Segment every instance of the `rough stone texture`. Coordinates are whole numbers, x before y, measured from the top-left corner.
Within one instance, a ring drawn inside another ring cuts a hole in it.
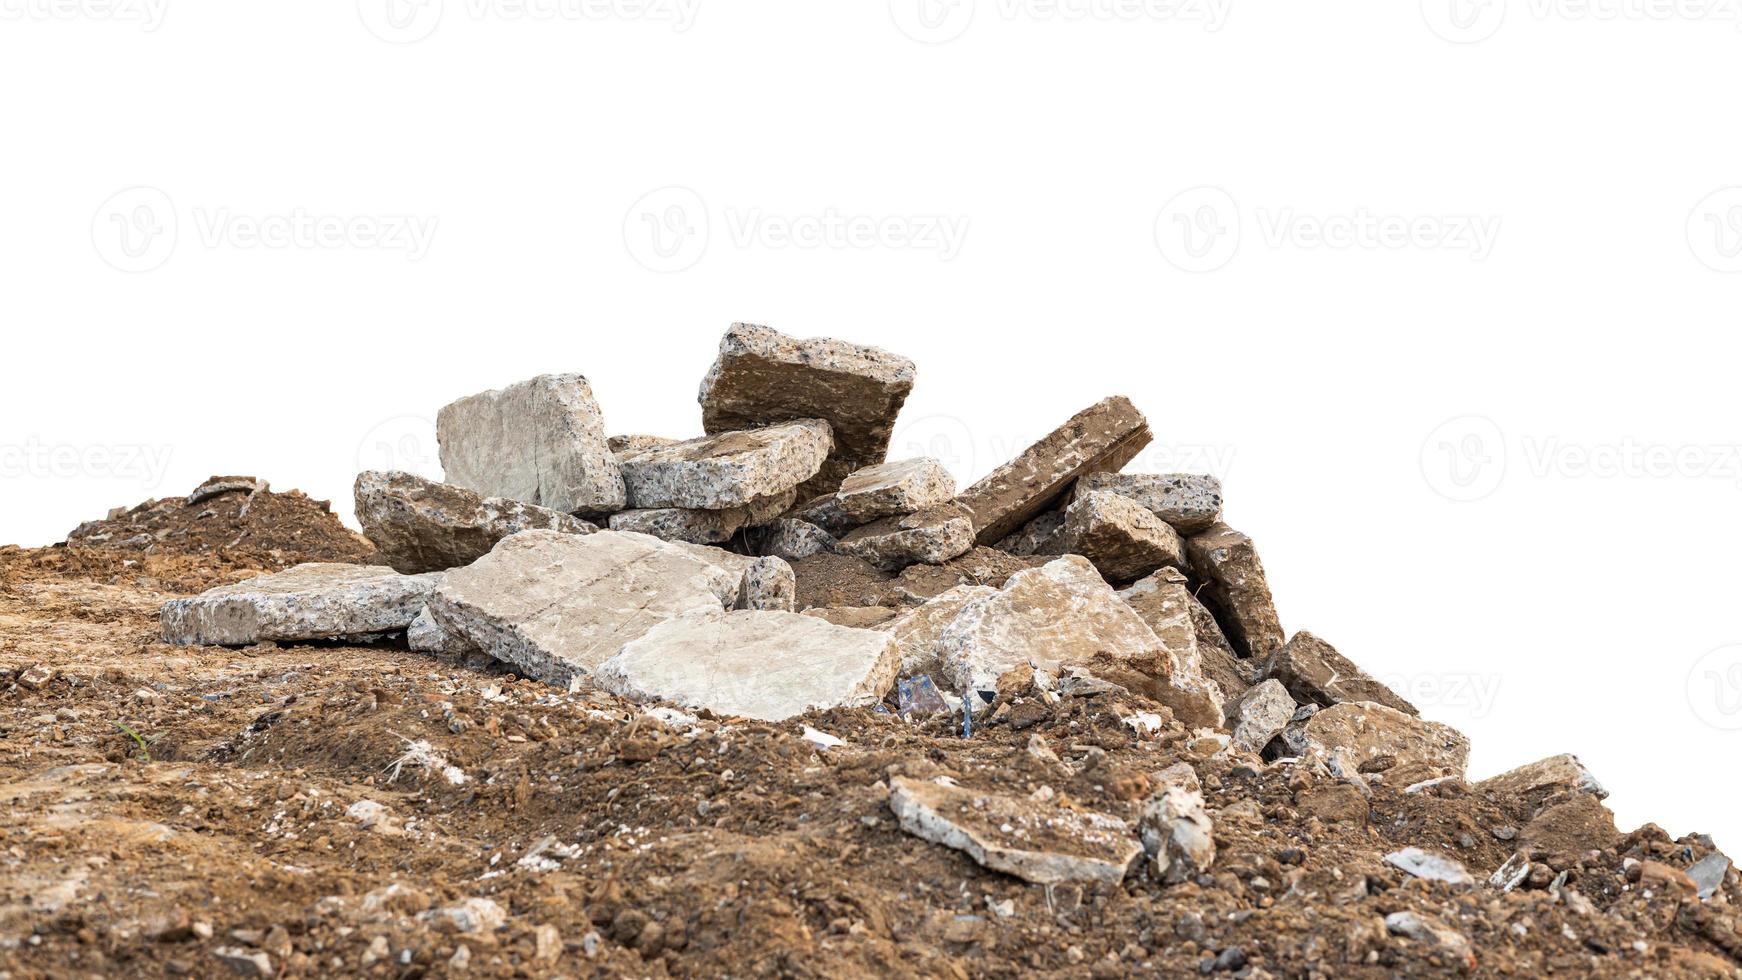
[[[885,606],[827,606],[809,608],[802,611],[802,615],[814,616],[836,625],[864,629],[885,629],[887,624],[899,615],[899,610]]]
[[[622,460],[621,467],[631,508],[687,508],[716,510],[767,505],[767,498],[785,499],[786,495],[815,474],[828,455],[832,440],[828,424],[812,418],[755,430],[727,432],[663,446],[652,447]]]
[[[895,571],[915,563],[939,564],[961,555],[973,546],[974,540],[971,518],[955,504],[942,504],[911,514],[885,518],[855,529],[838,540],[837,551],[858,557],[888,571]]]
[[[754,547],[758,554],[793,561],[821,553],[833,553],[837,546],[836,539],[822,528],[804,521],[790,518],[779,518],[762,527],[754,537]]]
[[[183,502],[183,506],[191,507],[226,493],[240,492],[251,496],[256,493],[269,491],[269,482],[253,477],[245,476],[213,476],[191,491]]]
[[[483,652],[465,636],[445,630],[424,608],[408,627],[406,633],[407,646],[412,650],[447,658],[459,658]]]
[[[671,445],[681,441],[673,438],[636,434],[610,436],[606,442],[613,455],[620,460],[637,454],[648,449]]]
[[[1110,582],[1128,582],[1147,575],[1163,566],[1180,567],[1186,564],[1183,541],[1172,527],[1131,499],[1106,491],[1096,491],[1078,496],[1066,512],[1063,539],[1064,551],[1087,556]]]
[[[1582,793],[1594,796],[1601,801],[1609,794],[1575,755],[1563,754],[1533,762],[1474,784],[1471,791],[1500,798],[1522,798],[1537,806],[1544,800],[1558,795]]]
[[[742,525],[747,508],[736,508],[728,510],[706,510],[682,508],[646,508],[621,511],[609,517],[610,530],[642,533],[670,541],[675,540],[698,544],[717,544],[727,542]]]
[[[904,831],[929,841],[964,852],[984,867],[1045,885],[1076,881],[1116,884],[1124,879],[1144,850],[1126,823],[1116,817],[1008,795],[980,792],[957,786],[896,776],[891,779],[889,805]]]
[[[1615,826],[1612,812],[1596,797],[1588,794],[1578,794],[1544,809],[1522,828],[1518,839],[1520,846],[1537,848],[1553,856],[1552,865],[1560,867],[1591,850],[1605,850],[1614,846],[1622,836]]]
[[[959,585],[972,584],[1001,588],[1010,576],[1025,569],[1042,567],[1057,556],[1011,556],[990,548],[976,546],[957,557],[938,565],[916,564],[904,569],[891,584],[891,589],[902,602],[914,604],[923,603]]]
[[[1336,749],[1344,750],[1358,766],[1383,756],[1393,757],[1398,765],[1410,763],[1448,775],[1462,776],[1470,747],[1467,738],[1448,725],[1420,719],[1377,703],[1346,703],[1323,709],[1307,721],[1304,732],[1309,753],[1328,758]]]
[[[544,529],[581,534],[597,531],[593,525],[562,512],[424,479],[409,473],[370,471],[359,474],[354,486],[355,512],[365,534],[377,547],[379,559],[399,571],[408,574],[436,571],[467,565],[488,553],[500,539],[524,530]]]
[[[739,609],[794,612],[796,580],[792,567],[785,561],[777,557],[763,557],[755,560],[744,572],[737,603]]]
[[[1258,680],[1256,666],[1236,657],[1214,624],[1213,618],[1191,594],[1187,577],[1176,568],[1165,567],[1118,593],[1155,633],[1180,673],[1201,676],[1213,683],[1225,698],[1237,698]],[[1211,632],[1206,639],[1202,632],[1206,621]]]
[[[893,685],[899,660],[894,641],[887,633],[836,626],[816,617],[784,612],[747,610],[730,612],[715,610],[671,618],[628,644],[599,668],[594,681],[605,690],[635,699],[669,701],[682,707],[778,722],[810,710],[873,704]]]
[[[827,461],[806,486],[808,496],[834,492],[853,470],[884,462],[896,418],[915,381],[913,361],[879,349],[825,338],[795,339],[763,326],[735,323],[722,338],[718,356],[700,386],[704,432],[715,433],[807,418],[825,419],[834,430],[835,445]]]
[[[1080,412],[1011,461],[999,467],[956,497],[973,515],[978,544],[992,545],[1023,526],[1068,492],[1073,482],[1085,473],[1116,470],[1135,457],[1152,438],[1147,422],[1127,398],[1115,395]]]
[[[1057,673],[1068,666],[1087,666],[1102,654],[1125,659],[1161,654],[1162,644],[1139,616],[1115,594],[1085,558],[1067,555],[1038,568],[1015,573],[998,593],[969,601],[939,637],[938,652],[951,690],[994,690],[998,676],[1025,664]]]
[[[210,590],[198,596],[171,600],[160,609],[160,626],[165,643],[243,646],[265,641],[288,642],[363,637],[406,630],[443,577],[440,573],[406,576],[387,567],[332,563],[308,563],[281,572]]]
[[[1095,491],[1109,491],[1131,499],[1183,534],[1201,533],[1220,520],[1223,499],[1221,481],[1214,476],[1195,474],[1136,474],[1101,472],[1086,474],[1075,484],[1075,496],[1077,500]]]
[[[892,515],[910,513],[949,501],[955,496],[956,486],[954,478],[940,462],[931,458],[921,457],[878,464],[856,470],[843,481],[836,495],[843,512],[854,521],[866,522]]]
[[[1731,863],[1728,857],[1721,853],[1713,852],[1688,868],[1686,874],[1695,886],[1697,897],[1703,901],[1710,900],[1722,885],[1731,867]]]
[[[1139,824],[1143,848],[1153,859],[1157,875],[1167,884],[1178,884],[1210,870],[1216,855],[1212,824],[1199,788],[1185,782],[1168,779],[1163,781],[1161,788],[1144,803]]]
[[[1233,744],[1246,751],[1257,753],[1286,728],[1297,709],[1297,705],[1280,682],[1271,679],[1253,686],[1230,704],[1227,714],[1229,723],[1233,725],[1232,734]]]
[[[1420,715],[1414,706],[1336,651],[1332,646],[1309,632],[1299,631],[1271,656],[1265,667],[1265,676],[1280,680],[1297,700],[1327,707],[1337,704],[1362,701],[1379,703],[1411,715]]]
[[[573,687],[626,644],[672,616],[699,610],[720,611],[723,602],[735,600],[741,574],[703,560],[682,546],[645,535],[611,531],[582,536],[530,530],[503,540],[491,553],[466,568],[453,570],[429,599],[430,614],[443,629],[460,634],[492,656],[514,664],[535,678],[560,687]]]
[[[625,507],[625,486],[605,436],[602,415],[586,379],[578,374],[544,375],[506,387],[463,398],[439,410],[437,424],[439,452],[447,483],[490,496],[502,497],[565,512],[611,512]]]
[[[969,602],[997,595],[997,589],[979,585],[959,585],[920,605],[908,610],[885,626],[894,636],[900,649],[901,677],[911,677],[923,674],[933,676],[934,681],[944,678],[943,664],[938,655],[938,643],[944,630]]]
[[[837,538],[856,527],[860,523],[850,518],[843,509],[840,501],[833,492],[823,496],[811,498],[785,516],[815,525]]]
[[[1258,554],[1250,538],[1224,524],[1216,524],[1204,533],[1187,540],[1187,550],[1193,571],[1205,584],[1201,594],[1218,617],[1235,651],[1242,657],[1266,657],[1285,644],[1285,639]]]
[[[1066,516],[1063,510],[1053,510],[1042,513],[1010,535],[998,542],[997,548],[1010,554],[1022,556],[1037,555],[1059,555],[1065,552],[1064,539]]]
[[[1461,863],[1445,856],[1416,847],[1407,847],[1385,855],[1384,862],[1415,877],[1430,881],[1442,882],[1457,886],[1471,886],[1475,884],[1475,880]]]

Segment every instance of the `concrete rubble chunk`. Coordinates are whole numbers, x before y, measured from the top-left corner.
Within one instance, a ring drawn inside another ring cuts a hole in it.
[[[224,494],[240,492],[250,496],[256,493],[268,491],[269,487],[267,482],[254,477],[244,476],[212,476],[189,493],[183,502],[183,507],[191,507]]]
[[[895,643],[888,633],[837,626],[816,617],[786,612],[747,610],[728,612],[716,610],[675,617],[653,627],[600,666],[594,680],[602,689],[640,701],[662,700],[687,709],[706,709],[721,715],[780,722],[809,710],[873,704],[894,684],[899,660]]]
[[[910,608],[883,626],[895,637],[900,651],[902,677],[924,674],[944,677],[942,662],[938,655],[938,644],[944,630],[969,602],[997,595],[997,590],[987,586],[959,585],[916,607]]]
[[[1065,552],[1064,538],[1066,515],[1062,510],[1045,511],[999,542],[996,546],[999,550],[1018,556],[1045,555],[1059,555]]]
[[[856,470],[843,481],[836,494],[843,512],[854,521],[867,522],[892,515],[905,514],[950,501],[955,496],[956,486],[954,478],[937,459],[921,457],[877,464]]]
[[[1215,626],[1213,618],[1191,594],[1188,580],[1184,573],[1174,567],[1164,567],[1118,593],[1155,633],[1181,674],[1200,676],[1214,684],[1225,698],[1237,698],[1257,681],[1256,670],[1247,662],[1236,657]],[[1205,637],[1206,627],[1209,631],[1207,643]]]
[[[246,646],[265,641],[284,642],[363,638],[402,631],[410,625],[442,578],[440,573],[406,576],[387,567],[332,563],[307,563],[280,572],[212,589],[198,596],[171,600],[160,609],[160,625],[164,642],[180,645]]]
[[[1519,842],[1554,855],[1575,857],[1591,850],[1605,850],[1614,845],[1622,836],[1615,826],[1613,813],[1597,798],[1588,794],[1579,794],[1550,804],[1537,813],[1520,831]]]
[[[793,569],[786,561],[776,557],[765,557],[754,560],[743,574],[737,609],[794,612],[796,578]]]
[[[1179,884],[1209,871],[1215,861],[1216,853],[1212,822],[1193,774],[1189,781],[1169,777],[1169,773],[1162,773],[1159,788],[1143,805],[1139,825],[1143,848],[1152,858],[1157,876],[1166,884]]]
[[[1385,855],[1384,862],[1412,876],[1430,881],[1442,882],[1457,886],[1475,885],[1475,880],[1461,863],[1445,856],[1416,847],[1407,847]]]
[[[463,636],[492,657],[512,663],[540,681],[569,689],[576,686],[623,646],[673,616],[696,611],[721,611],[724,603],[736,600],[742,572],[705,561],[687,547],[639,534],[611,531],[582,536],[529,530],[505,539],[488,555],[466,568],[453,570],[429,598],[430,613],[440,627]]]
[[[1440,774],[1463,776],[1470,747],[1468,739],[1450,726],[1417,718],[1381,704],[1356,701],[1319,710],[1306,722],[1304,733],[1308,754],[1327,759],[1340,749],[1358,766],[1388,756],[1399,765],[1410,763],[1435,770]]]
[[[860,558],[886,571],[896,571],[916,563],[940,564],[967,552],[974,544],[971,518],[955,504],[947,503],[909,514],[885,518],[855,529],[837,541],[837,551]]]
[[[789,518],[779,518],[763,526],[754,537],[754,546],[757,553],[762,556],[778,557],[791,562],[817,554],[835,552],[837,545],[836,539],[822,528],[801,520]]]
[[[354,484],[355,511],[364,533],[376,546],[381,560],[402,573],[415,574],[464,566],[488,553],[500,539],[523,530],[544,529],[580,534],[596,532],[596,526],[560,511],[499,497],[487,497],[475,491],[429,480],[404,472],[363,471]]]
[[[859,468],[884,462],[897,416],[913,386],[916,372],[913,361],[880,349],[826,338],[797,339],[764,326],[736,323],[723,336],[717,358],[699,387],[704,431],[710,434],[809,418],[823,419],[834,429],[835,443],[828,459],[805,487],[808,496],[834,492],[845,477]]]
[[[1702,901],[1710,900],[1722,885],[1730,870],[1731,862],[1723,853],[1714,852],[1707,855],[1686,870],[1687,877],[1695,884],[1697,897]]]
[[[1271,655],[1264,669],[1266,676],[1280,680],[1296,699],[1329,707],[1337,704],[1363,701],[1379,703],[1413,716],[1420,715],[1415,706],[1366,673],[1323,640],[1306,631],[1299,631]]]
[[[1575,755],[1561,754],[1527,764],[1474,784],[1472,791],[1498,797],[1518,797],[1538,803],[1549,797],[1565,792],[1589,794],[1601,800],[1609,794]]]
[[[1386,929],[1390,933],[1443,949],[1468,965],[1473,966],[1474,960],[1469,941],[1465,936],[1437,922],[1410,911],[1399,911],[1385,916]]]
[[[1217,616],[1236,652],[1243,657],[1266,657],[1284,645],[1285,639],[1258,554],[1250,538],[1219,522],[1206,531],[1187,540],[1187,549],[1193,573],[1206,584],[1200,593]]]
[[[408,626],[406,633],[407,645],[411,650],[451,659],[457,659],[483,652],[465,636],[445,630],[430,614],[426,606]]]
[[[862,523],[850,518],[843,509],[840,500],[833,492],[823,496],[811,498],[784,516],[803,521],[821,528],[832,536],[837,538]]]
[[[1232,743],[1245,751],[1259,753],[1274,738],[1282,733],[1291,721],[1298,706],[1280,682],[1270,679],[1252,687],[1230,704],[1227,714],[1232,728]]]
[[[1062,542],[1065,552],[1087,556],[1110,582],[1129,582],[1147,575],[1164,566],[1179,567],[1186,563],[1182,538],[1172,527],[1132,500],[1109,491],[1096,491],[1078,496],[1067,511]]]
[[[706,510],[682,508],[646,508],[620,511],[610,516],[608,523],[612,531],[644,533],[667,541],[676,540],[699,544],[717,544],[729,541],[743,524],[745,508],[725,510]]]
[[[681,441],[674,438],[636,434],[609,436],[606,444],[614,456],[620,460],[637,454],[648,449],[671,445]]]
[[[1050,802],[1038,802],[1028,798],[972,790],[958,786],[897,776],[890,780],[889,805],[904,831],[917,837],[964,852],[982,866],[1046,886],[1074,881],[1116,884],[1124,879],[1144,850],[1124,821],[1106,814],[1065,808]]]
[[[1128,399],[1115,395],[1080,412],[1011,461],[1005,463],[956,497],[973,515],[978,544],[993,545],[1046,510],[1068,492],[1075,480],[1089,472],[1116,471],[1137,455],[1153,438],[1146,420]]]
[[[625,487],[604,431],[602,414],[586,379],[577,373],[542,376],[461,399],[441,408],[437,420],[439,452],[447,483],[489,496],[507,498],[563,512],[609,513],[625,507]]]
[[[1041,567],[1012,574],[1001,591],[968,601],[939,637],[938,650],[951,691],[994,690],[998,676],[1025,664],[1056,674],[1071,666],[1088,666],[1100,656],[1124,661],[1163,654],[1162,644],[1140,617],[1111,589],[1086,559],[1068,554]]]
[[[765,506],[768,498],[781,499],[815,474],[828,455],[833,440],[828,424],[811,418],[753,430],[728,432],[647,449],[620,462],[631,508],[685,508],[711,510]]]
[[[1221,481],[1214,476],[1198,474],[1149,474],[1100,472],[1086,474],[1076,482],[1074,493],[1076,500],[1096,491],[1109,491],[1134,501],[1183,534],[1203,532],[1220,520],[1223,500]]]

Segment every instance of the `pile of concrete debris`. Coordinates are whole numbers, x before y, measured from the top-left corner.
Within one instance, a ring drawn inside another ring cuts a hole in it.
[[[964,491],[936,459],[886,459],[893,428],[916,375],[908,358],[830,339],[796,340],[761,326],[733,325],[700,389],[704,436],[685,440],[608,433],[586,378],[552,374],[461,399],[440,410],[438,431],[446,484],[403,473],[365,472],[356,479],[356,513],[385,566],[314,563],[167,603],[160,618],[168,642],[224,645],[403,638],[413,649],[461,661],[499,661],[536,680],[721,715],[781,722],[812,710],[875,704],[911,720],[952,714],[965,732],[1096,690],[1120,690],[1155,703],[1130,725],[1182,724],[1208,743],[1266,760],[1292,759],[1359,793],[1372,781],[1411,791],[1462,778],[1469,744],[1457,731],[1432,721],[1310,632],[1283,632],[1253,540],[1222,522],[1222,486],[1210,475],[1121,473],[1152,438],[1146,419],[1122,396],[1095,403]],[[1215,849],[1203,800],[1188,771],[1160,781],[1135,832],[1118,819],[1023,798],[986,800],[948,783],[895,780],[889,804],[910,832],[966,850],[982,863],[1036,881],[1120,879],[1144,850],[1167,881],[1183,881],[1211,866]],[[1563,756],[1500,778],[1560,789],[1555,800],[1601,794],[1576,760]],[[1433,855],[1399,853],[1399,866],[1428,877],[1464,874]]]

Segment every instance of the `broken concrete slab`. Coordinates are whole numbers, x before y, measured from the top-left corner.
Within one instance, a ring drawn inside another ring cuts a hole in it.
[[[598,527],[563,512],[500,497],[489,497],[472,490],[433,481],[405,472],[366,471],[358,475],[354,487],[355,512],[365,535],[377,547],[379,559],[400,572],[410,574],[437,571],[467,565],[488,553],[500,539],[524,530],[543,529],[579,534],[593,533]]]
[[[1230,703],[1227,711],[1228,721],[1232,726],[1232,744],[1248,752],[1258,753],[1288,726],[1298,706],[1280,682],[1270,679],[1252,687]]]
[[[621,511],[611,515],[607,523],[612,531],[644,533],[668,541],[675,540],[698,544],[717,544],[727,542],[742,527],[746,508],[736,508],[728,510],[706,510],[682,508],[647,508]]]
[[[1116,470],[1134,457],[1152,438],[1147,422],[1127,398],[1117,396],[1103,400],[1075,415],[1058,428],[957,496],[957,501],[972,513],[978,544],[993,545],[1032,520],[1070,490],[1072,483],[1085,473]]]
[[[1281,681],[1298,701],[1316,703],[1325,707],[1348,702],[1376,702],[1414,716],[1420,715],[1415,706],[1366,673],[1323,640],[1306,631],[1299,631],[1271,656],[1264,669],[1265,675]]]
[[[707,709],[720,715],[782,721],[809,710],[873,704],[894,684],[899,659],[895,643],[888,633],[837,626],[819,618],[786,612],[747,610],[729,612],[712,610],[670,618],[629,643],[600,666],[593,679],[600,688],[640,701],[663,700],[688,709]]]
[[[607,442],[608,448],[619,460],[639,453],[648,449],[671,445],[681,441],[674,438],[636,434],[609,436]]]
[[[821,553],[833,553],[837,546],[836,539],[825,530],[805,521],[789,518],[778,518],[759,528],[752,538],[753,547],[758,555],[776,557],[793,561]]]
[[[1398,766],[1412,764],[1434,770],[1441,775],[1463,775],[1470,747],[1468,739],[1450,726],[1418,718],[1381,704],[1366,702],[1341,704],[1320,710],[1307,721],[1304,730],[1308,754],[1327,759],[1337,750],[1344,750],[1358,767],[1387,756]]]
[[[996,544],[997,549],[1013,555],[1025,556],[1036,555],[1059,555],[1065,552],[1064,538],[1066,515],[1063,510],[1051,510],[1041,514]]]
[[[1206,531],[1187,540],[1187,552],[1195,576],[1205,583],[1201,594],[1215,613],[1235,651],[1242,657],[1267,657],[1284,644],[1285,638],[1258,554],[1251,538],[1219,522]]]
[[[918,606],[910,608],[884,626],[896,638],[900,651],[902,677],[910,677],[922,674],[943,677],[943,664],[938,652],[938,643],[944,630],[969,602],[996,595],[996,588],[978,585],[959,585]]]
[[[1077,500],[1095,491],[1109,491],[1131,499],[1183,534],[1203,532],[1220,520],[1223,499],[1221,481],[1213,476],[1198,474],[1146,474],[1099,472],[1086,474],[1076,482],[1074,494]]]
[[[1173,528],[1133,500],[1108,491],[1095,491],[1080,495],[1067,510],[1062,542],[1065,552],[1087,556],[1109,582],[1130,582],[1147,575],[1164,566],[1180,567],[1186,564],[1183,541]]]
[[[1213,826],[1200,791],[1195,785],[1195,772],[1189,782],[1163,778],[1159,790],[1146,801],[1142,809],[1139,825],[1143,848],[1152,858],[1157,875],[1166,884],[1180,884],[1210,870],[1216,857]]]
[[[961,555],[973,546],[974,539],[971,519],[967,513],[951,502],[909,514],[885,518],[854,529],[838,540],[836,550],[867,561],[887,571],[896,571],[916,563],[939,564]]]
[[[941,462],[931,458],[922,457],[876,464],[856,470],[843,481],[835,496],[848,518],[857,522],[867,522],[892,515],[905,514],[950,501],[955,496],[956,486],[954,478]]]
[[[430,614],[443,629],[460,634],[490,655],[518,666],[534,679],[571,689],[623,646],[665,620],[687,612],[721,610],[724,602],[735,601],[742,573],[700,559],[687,547],[639,534],[611,531],[582,536],[529,530],[505,539],[488,555],[468,567],[452,571],[429,598]]]
[[[1116,884],[1124,879],[1144,850],[1126,823],[1117,817],[1009,795],[975,791],[954,785],[895,776],[890,781],[889,805],[903,830],[919,838],[962,851],[982,866],[1039,884],[1052,885],[1074,881]]]
[[[1200,676],[1213,683],[1224,698],[1236,699],[1259,679],[1256,665],[1236,657],[1215,626],[1213,618],[1192,595],[1186,575],[1175,567],[1164,567],[1118,593],[1155,633],[1180,673]]]
[[[625,487],[604,432],[602,415],[586,378],[575,373],[542,376],[461,399],[441,408],[437,420],[439,452],[447,483],[489,496],[501,497],[564,512],[608,513],[625,507]]]
[[[763,326],[737,323],[722,338],[718,356],[699,387],[704,431],[711,434],[803,419],[824,419],[834,431],[835,443],[828,459],[805,486],[808,496],[834,492],[853,470],[884,462],[896,418],[915,381],[915,365],[908,359],[877,348],[824,338],[797,339]]]
[[[768,498],[785,499],[785,495],[813,476],[826,458],[833,440],[827,423],[814,419],[805,419],[755,430],[728,432],[651,448],[624,459],[620,463],[630,508],[682,508],[716,510],[766,505]]]
[[[776,557],[764,557],[754,560],[744,572],[736,607],[740,609],[794,612],[796,581],[793,569],[786,561]]]
[[[1471,787],[1474,792],[1497,798],[1513,798],[1525,801],[1535,808],[1554,796],[1584,793],[1604,800],[1609,794],[1575,755],[1561,754],[1524,765],[1504,773],[1476,783]]]
[[[332,563],[310,563],[165,603],[160,610],[161,633],[165,642],[180,645],[246,646],[265,641],[282,642],[364,638],[406,630],[442,579],[442,574],[404,575],[388,567]]]

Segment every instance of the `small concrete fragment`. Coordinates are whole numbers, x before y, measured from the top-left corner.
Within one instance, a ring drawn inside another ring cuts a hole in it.
[[[1143,848],[1152,858],[1156,873],[1165,884],[1180,884],[1210,870],[1216,857],[1213,826],[1200,791],[1194,785],[1196,778],[1194,773],[1189,782],[1163,778],[1160,789],[1144,803],[1139,825]]]
[[[1386,916],[1384,921],[1388,932],[1439,948],[1454,956],[1467,969],[1474,966],[1475,961],[1468,939],[1460,933],[1411,911],[1399,911]]]
[[[1258,753],[1287,727],[1298,707],[1280,682],[1270,679],[1250,688],[1230,704],[1228,710],[1228,721],[1232,728],[1232,743],[1247,752]]]
[[[769,498],[781,499],[815,474],[828,455],[833,440],[827,423],[814,419],[806,419],[756,430],[727,432],[645,450],[620,462],[631,508],[683,508],[713,510],[765,505]]]
[[[1224,698],[1237,698],[1258,680],[1255,666],[1236,657],[1215,626],[1213,618],[1191,594],[1187,576],[1176,568],[1165,567],[1118,593],[1157,635],[1179,673],[1213,682]]]
[[[996,595],[997,590],[988,586],[959,585],[928,601],[903,613],[884,627],[895,637],[900,650],[901,676],[910,677],[922,674],[944,677],[943,664],[938,652],[938,643],[944,630],[969,602]]]
[[[736,608],[751,610],[794,612],[796,581],[793,569],[786,561],[776,557],[763,557],[755,560],[744,572]]]
[[[1062,543],[1065,551],[1089,558],[1109,582],[1129,582],[1147,575],[1164,566],[1180,567],[1186,564],[1183,541],[1172,527],[1132,500],[1109,491],[1095,491],[1080,495],[1067,510]]]
[[[942,504],[911,514],[889,517],[855,529],[838,540],[837,551],[860,558],[886,571],[896,571],[916,563],[939,564],[964,554],[974,543],[972,523],[968,515],[954,504]]]
[[[706,709],[721,715],[780,721],[811,710],[876,703],[894,683],[899,660],[896,645],[887,633],[836,626],[819,618],[784,612],[746,610],[729,612],[715,610],[671,618],[627,644],[599,668],[593,680],[601,688],[639,701],[662,700],[690,709]]]
[[[256,493],[267,491],[270,487],[267,482],[254,477],[244,476],[213,476],[194,489],[183,501],[183,507],[191,507],[224,494],[238,492],[251,496]]]
[[[1124,821],[1106,814],[1065,808],[1020,797],[975,791],[957,786],[896,776],[890,780],[889,806],[906,833],[965,853],[982,866],[1046,886],[1073,881],[1115,884],[1123,880],[1144,850]]]
[[[856,470],[843,481],[836,494],[842,510],[852,521],[867,522],[892,515],[905,514],[950,501],[955,496],[956,486],[954,478],[940,462],[931,458],[921,457],[877,464]]]
[[[668,541],[678,540],[696,544],[717,544],[729,541],[743,523],[745,509],[705,510],[682,508],[647,508],[621,511],[610,516],[608,525],[612,531],[644,533]]]
[[[1604,800],[1609,794],[1575,755],[1561,754],[1521,766],[1507,772],[1476,783],[1471,787],[1474,792],[1500,798],[1518,798],[1539,806],[1547,798],[1567,793],[1584,793]]]
[[[436,420],[440,459],[449,484],[490,496],[501,497],[563,512],[612,512],[625,507],[625,486],[605,436],[602,415],[587,380],[579,374],[544,375],[503,388],[465,397],[441,409]]]
[[[1299,631],[1271,656],[1264,669],[1265,676],[1279,680],[1297,700],[1319,704],[1324,707],[1353,702],[1373,702],[1382,704],[1413,716],[1420,716],[1415,706],[1363,671],[1323,640],[1306,631]]]
[[[244,646],[265,641],[284,642],[360,638],[406,630],[443,577],[438,573],[408,576],[387,567],[331,563],[308,563],[278,573],[208,590],[200,596],[170,600],[159,611],[163,640],[170,644]]]
[[[1086,474],[1076,482],[1074,494],[1078,500],[1095,491],[1109,491],[1131,499],[1183,534],[1192,534],[1204,531],[1220,520],[1223,499],[1221,481],[1213,476],[1197,474],[1137,474],[1101,472]]]
[[[570,689],[626,644],[672,616],[694,611],[721,611],[723,602],[736,600],[741,574],[696,557],[695,546],[681,546],[644,535],[610,531],[582,536],[530,530],[503,540],[491,553],[468,567],[452,571],[429,599],[430,614],[443,629],[460,634],[491,656],[514,664],[539,681]]]
[[[1437,771],[1440,775],[1463,775],[1470,747],[1468,739],[1450,726],[1420,719],[1377,703],[1358,702],[1338,705],[1318,711],[1306,724],[1304,731],[1308,753],[1328,760],[1336,750],[1343,750],[1357,767],[1382,757],[1391,757],[1397,765],[1414,764]]]
[[[381,560],[402,573],[413,574],[464,566],[488,553],[500,539],[524,530],[543,529],[580,534],[596,532],[596,526],[562,512],[499,497],[487,497],[472,490],[433,481],[404,472],[363,471],[354,484],[355,511],[364,533],[376,546]]]
[[[832,536],[838,538],[861,523],[850,518],[843,509],[840,501],[834,492],[826,495],[810,499],[784,516],[803,521],[821,528]]]
[[[796,339],[763,326],[736,323],[723,336],[718,356],[700,386],[704,431],[711,434],[803,419],[823,419],[834,429],[835,443],[828,459],[805,489],[811,495],[834,492],[851,472],[884,461],[898,413],[915,382],[915,366],[909,359],[875,348],[824,338]]]
[[[833,553],[837,546],[836,539],[822,528],[804,521],[790,518],[779,518],[765,525],[753,536],[755,550],[762,556],[778,557],[790,561],[794,561],[821,553]]]
[[[956,497],[973,515],[978,544],[993,545],[1037,516],[1070,490],[1074,481],[1088,472],[1115,471],[1136,456],[1153,438],[1146,420],[1127,398],[1115,395],[1080,412],[1011,461],[999,467]]]
[[[1407,847],[1385,855],[1383,860],[1387,864],[1415,877],[1430,881],[1442,882],[1456,886],[1470,886],[1475,884],[1475,880],[1461,863],[1445,856],[1415,847]]]
[[[1267,657],[1285,644],[1285,639],[1259,557],[1251,538],[1219,522],[1203,533],[1188,539],[1187,550],[1193,571],[1205,584],[1201,593],[1216,614],[1235,650],[1241,657]]]
[[[478,647],[463,635],[445,630],[424,608],[408,627],[406,633],[407,646],[412,650],[448,659],[459,659],[482,652]]]
[[[1061,509],[1042,513],[996,544],[997,549],[1018,556],[1063,554],[1065,550],[1064,538],[1066,515]]]
[[[1722,886],[1731,866],[1731,862],[1724,854],[1714,851],[1687,869],[1686,874],[1696,887],[1696,896],[1703,901],[1710,900]]]

